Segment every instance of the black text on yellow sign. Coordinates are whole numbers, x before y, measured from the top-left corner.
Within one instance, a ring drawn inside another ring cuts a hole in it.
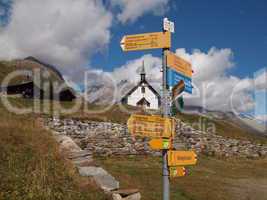
[[[151,33],[145,33],[141,34],[129,35],[123,36],[123,37],[120,43],[121,47],[123,51],[133,51],[151,49],[166,48],[170,48],[171,46],[171,33],[169,32],[155,32]]]
[[[168,166],[178,166],[195,165],[197,162],[197,156],[195,152],[193,151],[168,151]]]
[[[170,138],[174,136],[175,132],[175,120],[171,118],[165,118],[158,116],[135,115],[134,115],[133,116],[132,114],[127,123],[128,128],[130,132],[133,136],[138,136],[154,138]]]

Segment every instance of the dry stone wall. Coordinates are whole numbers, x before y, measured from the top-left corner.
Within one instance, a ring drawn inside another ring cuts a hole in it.
[[[71,119],[46,119],[46,126],[60,134],[69,136],[83,149],[88,150],[100,156],[119,155],[134,155],[151,154],[155,156],[160,155],[160,152],[151,151],[148,145],[148,139],[141,138],[133,139],[128,131],[127,126],[123,124],[112,123],[108,122],[99,122]],[[179,150],[194,149],[197,153],[201,153],[212,156],[225,157],[233,157],[256,158],[267,157],[267,145],[255,144],[249,141],[240,140],[225,138],[216,134],[199,131],[194,129],[190,126],[178,120],[177,121],[176,134],[174,140],[174,147]]]

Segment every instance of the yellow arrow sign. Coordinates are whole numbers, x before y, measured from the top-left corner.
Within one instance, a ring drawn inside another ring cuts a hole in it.
[[[186,169],[183,167],[170,167],[169,171],[170,173],[170,178],[181,177],[185,176],[186,174]]]
[[[157,150],[170,149],[171,147],[171,140],[169,139],[151,139],[153,140],[149,141],[150,148],[153,150]]]
[[[168,165],[171,166],[191,165],[195,165],[197,161],[197,156],[194,151],[168,151]]]
[[[184,75],[190,78],[192,77],[192,68],[190,63],[180,57],[176,55],[170,51],[168,51],[167,54],[167,66]]]
[[[132,35],[127,35],[123,37],[120,43],[123,51],[129,51],[144,50],[148,49],[165,48],[170,48],[171,46],[171,33],[169,32],[155,32],[153,33],[148,33]]]
[[[139,136],[155,138],[169,138],[173,136],[175,132],[175,123],[174,119],[168,118],[164,118],[157,116],[136,115],[131,115],[127,123],[128,128],[131,134],[135,136]]]
[[[178,98],[176,97],[183,92],[185,88],[185,84],[183,80],[182,80],[178,82],[179,83],[175,85],[172,89],[172,98],[174,99]]]

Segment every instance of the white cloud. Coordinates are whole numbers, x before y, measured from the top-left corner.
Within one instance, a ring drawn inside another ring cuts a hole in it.
[[[267,89],[267,68],[263,68],[263,69],[258,71],[258,72],[255,73],[255,84],[258,90],[259,89]]]
[[[194,50],[192,54],[188,53],[183,49],[176,50],[176,54],[182,57],[191,62],[194,70],[193,81],[195,89],[194,90],[195,94],[191,96],[187,95],[186,103],[190,105],[201,106],[213,110],[219,110],[234,111],[238,112],[250,110],[254,107],[254,101],[250,92],[251,92],[254,86],[252,80],[248,78],[241,79],[237,77],[227,75],[228,70],[234,67],[233,58],[233,52],[229,49],[217,49],[213,47],[206,53],[199,50]]]
[[[185,49],[177,49],[176,54],[191,62],[194,70],[193,81],[195,87],[193,95],[185,95],[187,105],[201,106],[213,110],[233,111],[232,109],[237,112],[246,111],[254,108],[254,101],[251,94],[254,88],[254,83],[252,79],[248,78],[241,79],[237,77],[227,75],[227,71],[234,66],[233,59],[233,52],[229,49],[220,49],[212,48],[206,53],[199,50],[194,50],[191,54],[185,51]],[[124,65],[114,70],[112,74],[118,83],[121,82],[133,85],[137,83],[140,79],[138,68],[142,65],[142,61],[145,61],[146,70],[149,83],[159,91],[160,91],[162,73],[160,72],[162,64],[161,60],[162,59],[149,54],[128,62]]]
[[[48,63],[59,66],[63,66],[75,68],[88,64],[88,60],[91,55],[105,47],[109,43],[110,37],[110,28],[112,24],[112,14],[106,10],[100,1],[96,0],[81,0],[77,1],[69,0],[18,0],[13,3],[12,13],[9,24],[0,30],[0,59],[7,59],[22,58],[28,56],[34,56]]]
[[[167,9],[168,11],[168,6],[169,0],[111,0],[112,7],[113,6],[119,6],[119,7],[121,11],[117,16],[118,20],[122,22],[123,23],[129,22],[133,22],[141,16],[150,12],[151,12],[155,15],[160,15],[164,14]]]

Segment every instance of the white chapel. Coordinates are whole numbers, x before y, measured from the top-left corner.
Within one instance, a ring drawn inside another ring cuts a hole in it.
[[[127,104],[133,106],[137,106],[142,107],[145,109],[159,109],[161,103],[160,100],[160,96],[156,90],[146,81],[146,76],[144,62],[143,63],[140,74],[140,82],[127,93],[121,100],[123,104]]]

